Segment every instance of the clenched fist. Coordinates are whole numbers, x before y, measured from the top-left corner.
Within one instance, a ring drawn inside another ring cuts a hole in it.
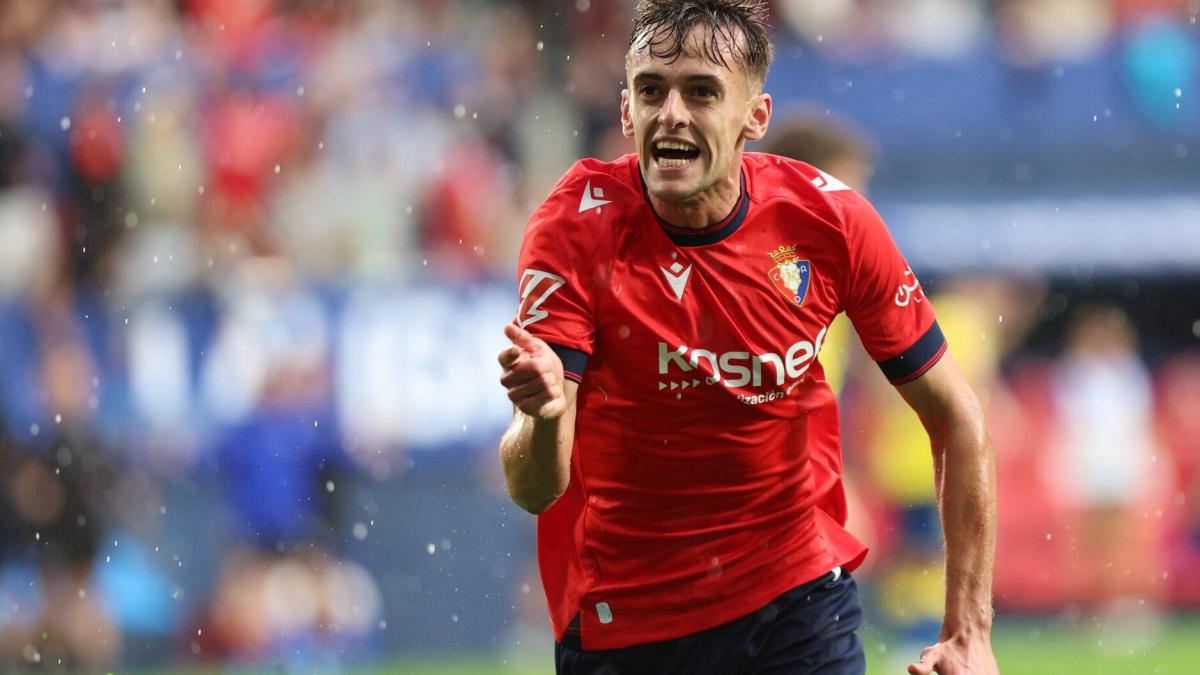
[[[509,399],[525,414],[542,419],[551,419],[559,417],[566,411],[567,405],[563,382],[564,378],[562,362],[546,343],[522,328],[510,323],[504,327],[505,335],[513,344],[500,352],[498,360],[502,368],[500,382],[507,390]]]

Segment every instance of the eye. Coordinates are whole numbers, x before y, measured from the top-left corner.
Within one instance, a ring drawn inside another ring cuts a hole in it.
[[[715,92],[710,88],[705,86],[698,86],[692,89],[692,95],[699,98],[710,98],[715,96]]]
[[[657,85],[649,84],[641,86],[638,90],[639,95],[643,97],[652,97],[658,94],[659,90]]]

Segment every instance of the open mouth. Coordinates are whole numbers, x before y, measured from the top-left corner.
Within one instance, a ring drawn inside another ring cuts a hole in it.
[[[652,145],[652,154],[658,166],[665,168],[675,168],[685,166],[699,157],[700,152],[698,147],[690,143],[678,141],[658,141]]]

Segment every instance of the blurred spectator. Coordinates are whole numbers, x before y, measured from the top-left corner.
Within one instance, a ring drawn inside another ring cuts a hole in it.
[[[1055,487],[1065,498],[1076,525],[1075,556],[1064,583],[1077,584],[1076,596],[1087,603],[1106,608],[1122,598],[1155,598],[1157,585],[1156,571],[1162,568],[1156,544],[1162,531],[1161,508],[1155,518],[1145,518],[1146,507],[1162,488],[1160,454],[1153,436],[1153,402],[1150,377],[1137,352],[1137,336],[1127,316],[1115,307],[1082,307],[1071,323],[1062,359],[1056,367],[1054,389],[1057,424],[1054,452]]]

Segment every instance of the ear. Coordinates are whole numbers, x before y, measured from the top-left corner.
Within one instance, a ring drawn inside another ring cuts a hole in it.
[[[622,90],[621,94],[620,113],[621,131],[626,138],[634,138],[634,127],[631,114],[630,105],[630,93],[627,88]]]
[[[759,140],[766,134],[772,111],[772,100],[770,95],[766,93],[759,93],[752,98],[750,102],[751,107],[748,114],[746,123],[743,129],[743,137],[749,141]]]

